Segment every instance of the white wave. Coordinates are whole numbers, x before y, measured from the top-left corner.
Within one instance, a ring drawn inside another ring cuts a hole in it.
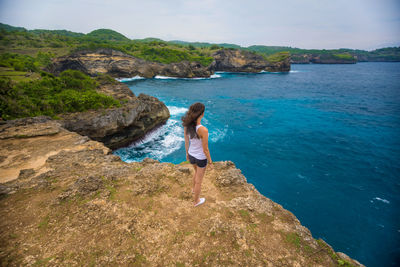
[[[209,77],[212,78],[221,78],[221,75],[216,73],[214,74],[213,74]]]
[[[383,202],[387,204],[390,204],[390,200],[389,202],[388,200],[377,197],[376,197],[372,199],[377,200]]]
[[[180,79],[177,77],[173,77],[165,76],[157,75],[153,78],[156,79]]]
[[[293,73],[299,73],[301,71],[297,70],[291,70],[288,72]]]
[[[116,78],[117,81],[124,82],[136,80],[142,79],[146,79],[145,78],[138,75],[136,75],[136,76],[128,78]]]
[[[145,135],[143,139],[132,144],[128,147],[123,149],[135,150],[139,151],[138,156],[133,159],[131,158],[124,160],[127,162],[134,162],[143,160],[146,156],[158,160],[160,160],[175,151],[179,149],[184,144],[183,130],[178,121],[177,120],[169,119],[166,124],[151,132]],[[133,154],[135,155],[135,151]]]
[[[182,114],[186,112],[188,109],[183,107],[169,106],[166,107],[170,110],[169,111],[171,116],[176,115]]]
[[[222,140],[227,135],[228,129],[228,125],[225,125],[225,128],[221,129],[216,129],[211,131],[210,135],[210,139],[212,142],[216,142]]]
[[[188,80],[203,80],[208,79],[219,78],[222,76],[218,74],[214,74],[209,77],[199,77],[187,78],[175,77],[165,76],[157,75],[153,78],[156,79],[170,79],[177,80],[175,79]]]

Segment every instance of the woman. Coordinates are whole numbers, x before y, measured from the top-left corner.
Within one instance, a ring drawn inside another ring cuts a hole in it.
[[[186,158],[192,165],[194,169],[193,184],[194,201],[193,203],[195,207],[204,203],[206,198],[199,198],[201,189],[202,180],[205,173],[207,163],[212,170],[213,165],[208,147],[208,129],[201,124],[201,120],[204,115],[205,108],[204,104],[198,102],[191,105],[189,109],[181,119],[184,127]]]

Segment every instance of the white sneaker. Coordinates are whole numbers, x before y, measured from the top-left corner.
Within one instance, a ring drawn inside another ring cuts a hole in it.
[[[194,205],[195,207],[204,203],[205,202],[205,198],[200,198],[200,201],[198,203]]]

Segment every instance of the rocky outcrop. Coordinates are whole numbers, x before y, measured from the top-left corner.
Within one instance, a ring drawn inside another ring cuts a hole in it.
[[[155,62],[151,62],[111,49],[99,49],[95,51],[82,51],[66,56],[53,59],[53,63],[49,69],[50,72],[57,74],[67,69],[72,69],[79,70],[94,77],[100,73],[105,73],[115,77],[130,77],[139,76],[147,78],[152,78],[157,75],[173,77],[189,78],[198,77],[209,77],[216,71],[243,72],[258,72],[263,71],[282,72],[286,72],[290,70],[290,63],[289,58],[279,62],[269,62],[261,56],[251,52],[243,50],[235,50],[225,49],[219,50],[211,56],[215,59],[209,66],[205,67],[196,62],[182,61],[177,63],[163,64]]]
[[[56,121],[38,118],[11,122],[0,125],[0,217],[0,262],[5,266],[34,266],[38,265],[61,266],[86,266],[90,265],[109,266],[304,266],[364,266],[342,253],[336,252],[321,239],[315,239],[293,214],[278,204],[260,194],[231,161],[214,162],[214,170],[207,170],[202,185],[202,194],[207,202],[197,207],[193,207],[191,193],[193,169],[187,161],[180,164],[163,163],[147,158],[141,162],[125,163],[101,143],[65,129]]]
[[[263,70],[267,67],[268,63],[263,57],[254,53],[247,51],[226,49],[222,49],[215,52],[212,56],[215,60],[214,71],[241,72],[259,72]]]
[[[289,72],[291,67],[290,58],[291,57],[286,57],[286,58],[280,61],[274,62],[269,62],[269,63],[265,69],[266,71],[271,72]]]
[[[328,54],[297,54],[291,56],[291,63],[294,64],[308,64],[312,63],[317,64],[355,64],[357,61],[357,57],[349,58],[341,58],[337,56]]]
[[[309,64],[311,63],[310,58],[311,60],[311,55],[307,54],[294,54],[296,55],[291,55],[291,61],[290,59],[291,64]]]
[[[353,57],[352,59],[343,59],[339,58],[329,55],[316,55],[318,56],[313,56],[310,60],[311,63],[318,64],[354,64],[357,62],[356,58]]]
[[[176,63],[164,64],[155,62],[151,62],[111,49],[98,49],[94,51],[80,51],[70,55],[53,59],[52,65],[49,70],[50,71],[56,74],[68,69],[72,69],[79,70],[91,76],[95,76],[99,73],[105,73],[115,77],[130,77],[139,76],[147,78],[152,78],[157,75],[175,77],[209,77],[212,73],[210,69],[196,62],[183,61]]]
[[[215,52],[212,56],[216,62],[210,67],[215,71],[238,72],[246,72],[255,73],[263,71],[274,72],[286,72],[290,71],[290,58],[288,57],[281,61],[275,62],[270,62],[260,55],[255,54],[255,53],[243,50],[222,49]]]
[[[61,125],[65,128],[103,143],[109,148],[114,149],[129,145],[131,143],[141,138],[148,132],[158,126],[166,122],[170,116],[169,111],[165,104],[154,97],[148,95],[140,94],[137,98],[126,84],[120,83],[114,84],[105,84],[96,90],[120,100],[126,100],[122,107],[63,114],[59,114]]]

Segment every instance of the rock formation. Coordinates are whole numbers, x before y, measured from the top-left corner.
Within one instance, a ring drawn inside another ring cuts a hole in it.
[[[103,265],[124,266],[341,266],[364,266],[342,253],[336,252],[321,239],[316,240],[291,212],[262,195],[247,180],[231,161],[214,162],[214,169],[206,172],[203,182],[201,195],[206,198],[206,203],[193,208],[191,192],[193,169],[187,161],[180,164],[163,163],[147,158],[141,162],[125,163],[101,143],[64,129],[59,122],[40,117],[9,121],[0,125],[0,238],[0,262],[5,266],[34,266],[39,265],[60,266]]]
[[[214,71],[241,72],[258,72],[262,71],[277,72],[288,72],[290,69],[290,59],[288,58],[282,61],[274,63],[266,61],[261,55],[259,55],[248,51],[242,50],[222,49],[215,52],[212,56],[215,60],[214,66],[212,67]]]
[[[279,62],[269,62],[261,56],[251,52],[243,50],[235,50],[225,49],[219,50],[211,56],[215,59],[209,66],[205,67],[199,63],[195,62],[182,61],[177,63],[164,64],[155,62],[151,62],[131,56],[122,52],[110,49],[99,49],[95,51],[82,51],[66,56],[53,59],[53,63],[49,70],[51,72],[57,74],[67,69],[72,69],[79,70],[89,75],[94,76],[100,73],[105,73],[115,77],[130,77],[139,76],[147,78],[152,78],[157,75],[173,77],[189,78],[198,77],[209,77],[216,71],[243,72],[258,72],[262,71],[279,72],[286,72],[290,70],[290,59],[288,58]]]
[[[259,72],[265,69],[268,64],[265,59],[261,56],[248,51],[236,50],[226,49],[222,49],[215,52],[212,56],[215,60],[215,64],[214,69],[216,71],[239,72]]]
[[[122,107],[64,114],[59,114],[61,125],[65,128],[91,138],[91,139],[103,142],[109,148],[114,149],[129,145],[132,142],[143,137],[148,132],[158,126],[166,122],[170,116],[169,111],[165,104],[154,97],[144,94],[140,94],[137,98],[128,86],[122,83],[117,82],[113,84],[104,84],[96,90],[100,92],[112,96],[117,99],[126,101]]]
[[[357,57],[355,57],[351,59],[342,59],[333,55],[327,54],[328,55],[320,54],[295,54],[297,55],[292,55],[291,58],[290,62],[293,64],[308,64],[312,63],[317,64],[355,64],[357,61]]]
[[[165,64],[143,60],[113,49],[98,49],[95,51],[80,51],[70,55],[53,59],[52,65],[49,71],[57,74],[67,69],[72,69],[79,70],[91,76],[95,76],[99,73],[106,73],[114,77],[130,77],[139,76],[147,78],[151,78],[157,75],[175,77],[209,77],[212,73],[208,67],[204,67],[200,63],[184,61],[176,63]]]

